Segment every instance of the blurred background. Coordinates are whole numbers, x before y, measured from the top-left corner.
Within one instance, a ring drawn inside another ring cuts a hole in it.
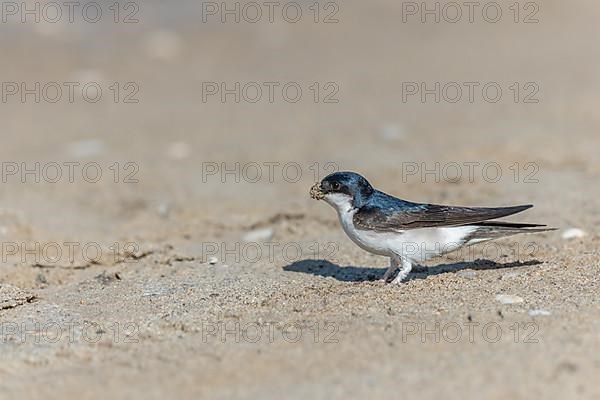
[[[199,242],[216,238],[238,240],[247,230],[288,220],[316,218],[302,228],[275,229],[277,240],[317,240],[325,235],[351,248],[335,223],[334,211],[308,198],[310,184],[335,170],[353,170],[367,177],[374,186],[407,200],[485,206],[535,203],[523,222],[541,222],[564,229],[579,228],[573,236],[597,238],[600,131],[599,92],[600,88],[599,3],[593,0],[477,3],[471,8],[460,2],[339,1],[251,2],[151,1],[99,1],[68,4],[42,1],[3,2],[0,26],[1,133],[0,235],[4,242],[93,241],[109,247],[112,242],[136,241],[140,249],[168,244],[182,253],[202,258]],[[43,277],[24,268],[20,253],[3,260],[0,281],[29,289],[59,290],[88,276],[72,270],[51,270]],[[357,264],[349,249],[338,256],[343,265]],[[260,266],[262,272],[282,274],[281,264]],[[383,264],[387,261],[365,256],[358,262]],[[560,254],[560,234],[548,240]],[[132,309],[125,303],[114,308],[127,315]]]
[[[45,2],[3,3],[1,76],[3,83],[1,159],[6,163],[65,162],[99,162],[104,176],[94,185],[80,178],[69,184],[26,184],[8,168],[1,190],[4,208],[26,216],[32,228],[60,232],[73,228],[104,231],[108,219],[120,230],[136,219],[143,225],[161,207],[202,216],[223,216],[216,209],[241,215],[310,204],[306,192],[317,170],[324,177],[327,163],[362,173],[377,184],[409,199],[426,200],[446,192],[449,200],[498,204],[546,199],[549,204],[560,195],[562,207],[589,207],[579,190],[598,175],[598,73],[596,2],[545,1],[531,4],[500,4],[501,17],[495,17],[496,8],[462,6],[456,23],[456,8],[439,2],[422,3],[392,1],[327,3],[300,2],[269,7],[259,3],[223,3],[181,1],[176,4],[149,1],[113,3],[102,1],[68,7]],[[475,176],[485,187],[476,193],[465,192],[467,168],[459,185],[422,179],[419,174],[402,179],[403,163],[415,162],[435,169],[435,162],[498,162],[504,177],[493,184]],[[297,184],[280,177],[271,183],[262,177],[255,185],[220,178],[221,166],[234,169],[236,161],[242,166],[254,162],[298,163],[303,171]],[[526,163],[536,163],[538,184],[523,184]],[[126,163],[135,163],[137,184],[123,183]],[[203,163],[218,163],[218,173],[202,180]],[[520,163],[521,175],[515,183],[509,166]],[[120,162],[121,176],[114,185],[113,163]],[[484,98],[483,86],[492,83],[490,99]],[[285,85],[292,85],[289,99],[282,91]],[[421,84],[431,91],[422,101]],[[233,92],[222,97],[221,84]],[[453,103],[457,84],[463,92]],[[298,86],[302,92],[296,102],[293,93]],[[274,81],[272,102],[267,84]],[[471,100],[467,82],[474,82]],[[263,90],[256,102],[256,85]],[[496,102],[496,86],[503,90]]]

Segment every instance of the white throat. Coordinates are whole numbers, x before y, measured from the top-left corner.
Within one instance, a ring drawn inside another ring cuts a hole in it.
[[[333,207],[334,207],[340,216],[351,211],[353,209],[352,204],[352,200],[351,196],[345,194],[339,193],[329,193],[324,196],[324,200]]]
[[[370,251],[368,247],[365,246],[359,235],[359,233],[354,226],[353,217],[358,210],[352,206],[352,198],[344,194],[337,193],[333,194],[329,194],[325,195],[324,200],[336,209],[341,226],[347,235],[357,244],[365,250]]]

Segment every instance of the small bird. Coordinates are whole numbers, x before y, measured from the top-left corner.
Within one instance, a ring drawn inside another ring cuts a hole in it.
[[[518,213],[532,207],[532,205],[488,208],[478,207],[463,207],[415,203],[396,198],[373,188],[365,178],[355,172],[336,172],[329,175],[311,187],[310,194],[312,198],[319,200],[323,199],[336,209],[342,228],[352,241],[364,250],[379,255],[390,257],[390,265],[383,277],[384,282],[389,282],[392,275],[398,268],[400,271],[392,282],[398,284],[407,277],[414,265],[434,257],[454,251],[462,247],[520,233],[532,233],[553,230],[545,225],[505,222],[492,220]]]

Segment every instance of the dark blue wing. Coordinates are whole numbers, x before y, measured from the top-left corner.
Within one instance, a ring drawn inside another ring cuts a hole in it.
[[[375,192],[368,203],[357,211],[352,219],[357,229],[383,231],[398,231],[419,228],[462,225],[475,223],[503,217],[517,213],[532,207],[532,205],[524,205],[508,207],[485,208],[479,207],[463,207],[429,204],[421,204],[404,201],[381,192]]]

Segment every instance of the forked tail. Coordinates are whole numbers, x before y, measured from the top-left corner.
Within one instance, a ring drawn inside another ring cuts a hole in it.
[[[465,243],[470,245],[489,240],[496,239],[522,233],[534,233],[557,230],[554,228],[549,228],[545,225],[507,222],[482,222],[477,224],[467,225],[477,228],[467,236]]]

